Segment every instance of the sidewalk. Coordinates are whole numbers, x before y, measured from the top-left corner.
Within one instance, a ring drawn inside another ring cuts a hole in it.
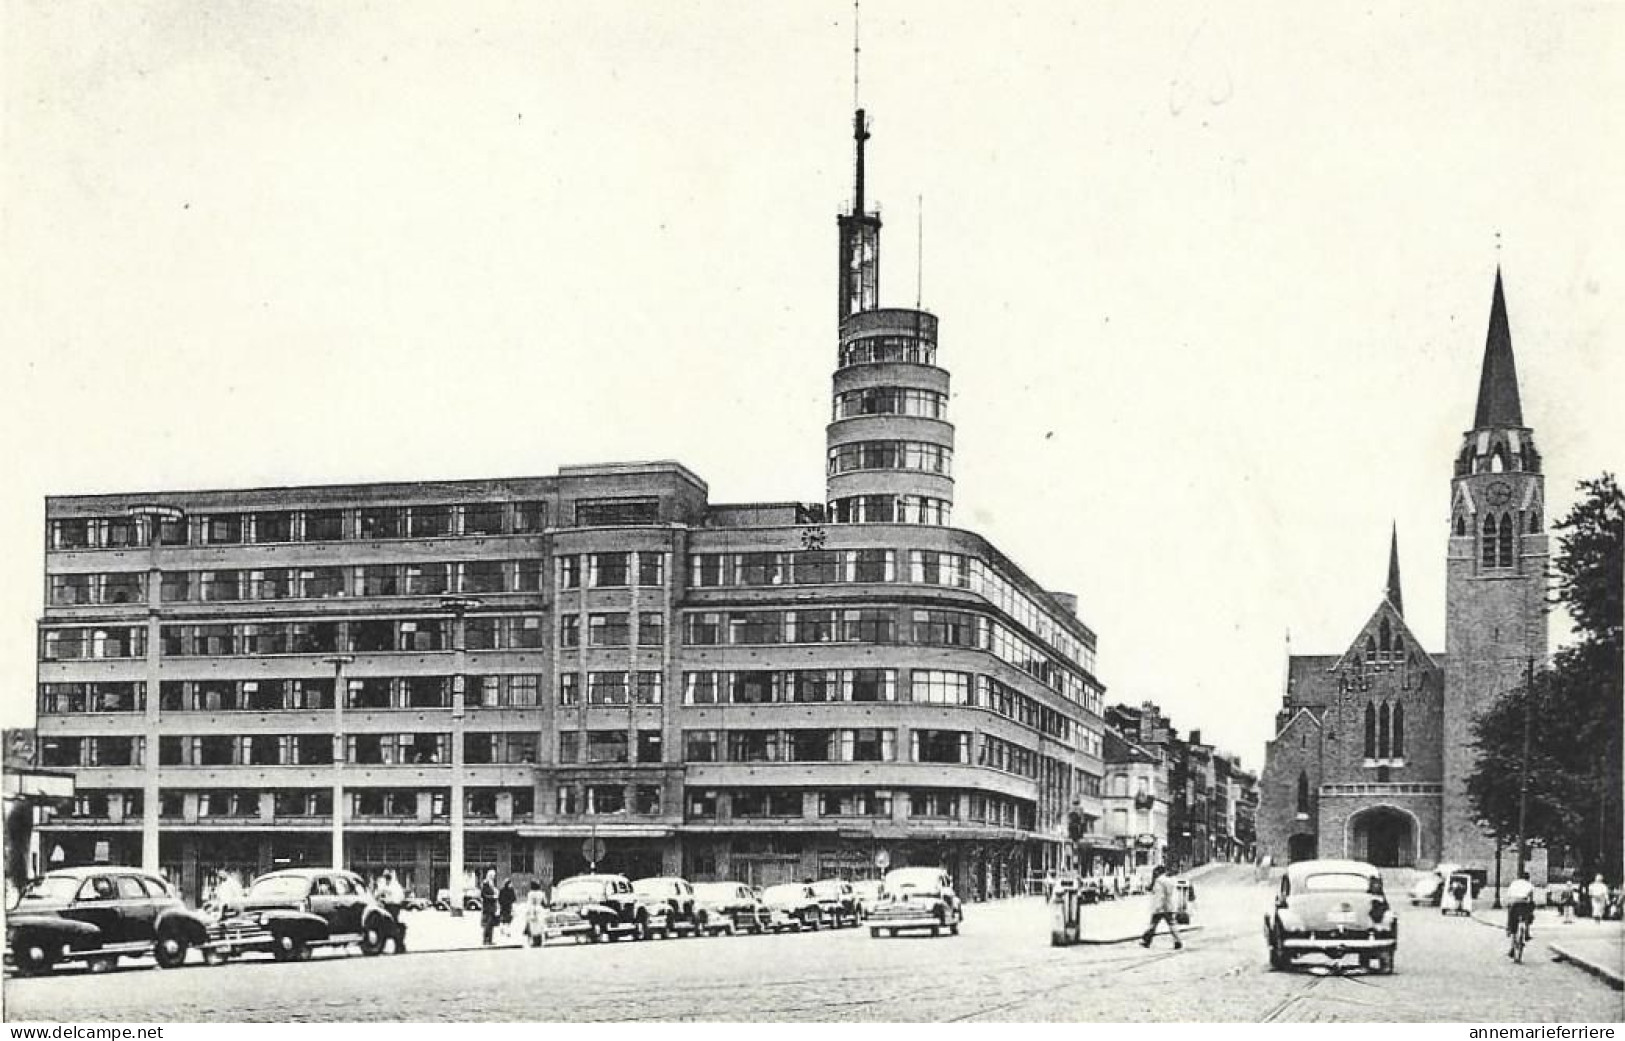
[[[466,912],[462,917],[454,917],[450,912],[434,910],[404,912],[402,917],[407,927],[407,951],[414,953],[420,953],[478,949],[482,947],[481,917],[477,912]],[[507,939],[503,939],[499,931],[494,935],[493,944],[500,947],[515,947],[523,945],[523,918],[517,907],[515,919]]]

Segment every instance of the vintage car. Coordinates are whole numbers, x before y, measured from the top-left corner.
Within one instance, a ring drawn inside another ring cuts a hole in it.
[[[245,953],[270,952],[278,961],[306,960],[314,948],[356,946],[366,955],[375,956],[389,949],[399,952],[405,949],[405,928],[369,893],[361,877],[344,870],[300,868],[277,871],[257,877],[241,899],[223,910],[221,917],[211,925],[204,953],[207,961],[218,964]]]
[[[768,930],[772,915],[752,889],[744,884],[731,882],[698,883],[694,887],[695,898],[708,930],[714,933],[726,932],[732,934],[742,931],[760,934]]]
[[[824,923],[835,929],[848,925],[857,927],[862,919],[853,885],[841,879],[828,879],[813,883],[812,888],[821,908]]]
[[[945,930],[956,936],[963,919],[963,907],[953,888],[950,876],[943,869],[928,867],[909,867],[892,870],[883,879],[881,902],[871,911],[868,921],[871,937],[879,937],[883,929],[891,937],[906,929],[929,929],[933,937]]]
[[[657,903],[665,905],[663,933],[667,936],[679,935],[698,936],[708,930],[707,915],[697,904],[693,886],[684,879],[673,877],[650,877],[633,882],[633,890],[647,901],[652,908]]]
[[[810,883],[783,883],[766,887],[762,894],[762,901],[770,915],[769,927],[774,931],[799,931],[803,929],[818,930],[823,918],[823,909]]]
[[[21,974],[42,973],[63,962],[86,962],[92,971],[105,971],[115,966],[119,958],[152,955],[161,967],[174,968],[184,963],[189,949],[205,943],[209,919],[187,907],[164,879],[133,867],[85,867],[53,871],[26,884],[17,903],[6,914],[6,952]]]
[[[879,902],[882,889],[882,881],[877,879],[870,879],[852,883],[860,914],[863,918],[867,918],[875,905]]]
[[[1368,863],[1349,860],[1314,860],[1292,863],[1284,872],[1273,909],[1264,921],[1271,969],[1288,969],[1296,957],[1315,953],[1337,961],[1348,955],[1358,956],[1363,967],[1386,974],[1393,972],[1399,924],[1385,896],[1380,871]]]
[[[653,932],[666,930],[666,906],[663,901],[646,898],[635,891],[631,882],[622,875],[593,874],[576,876],[562,880],[552,890],[539,931],[531,931],[529,938],[534,947],[562,935],[597,942],[628,936],[635,940],[647,939]]]

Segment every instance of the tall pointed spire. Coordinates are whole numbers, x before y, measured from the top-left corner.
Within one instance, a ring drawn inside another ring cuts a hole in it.
[[[1395,522],[1391,534],[1390,558],[1388,568],[1386,597],[1398,613],[1403,617],[1403,607],[1397,541],[1397,522]]]
[[[1501,271],[1497,267],[1492,307],[1475,414],[1474,429],[1522,427],[1521,406],[1503,289]]]

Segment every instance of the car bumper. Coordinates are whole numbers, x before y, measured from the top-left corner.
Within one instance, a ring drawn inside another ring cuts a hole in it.
[[[1335,957],[1351,952],[1368,953],[1394,951],[1397,946],[1397,937],[1353,937],[1333,939],[1311,938],[1289,938],[1284,938],[1281,945],[1284,950],[1296,954],[1316,952]]]
[[[939,916],[935,911],[923,909],[904,910],[877,910],[871,913],[868,923],[871,927],[893,929],[936,928],[950,924],[945,916]]]

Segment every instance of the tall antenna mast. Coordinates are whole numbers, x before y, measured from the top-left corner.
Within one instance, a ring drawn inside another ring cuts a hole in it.
[[[859,91],[860,77],[860,0],[854,0],[854,34],[853,57],[853,107],[856,111],[860,106],[860,95]]]
[[[921,309],[923,296],[923,194],[917,196],[917,263],[916,310]]]

